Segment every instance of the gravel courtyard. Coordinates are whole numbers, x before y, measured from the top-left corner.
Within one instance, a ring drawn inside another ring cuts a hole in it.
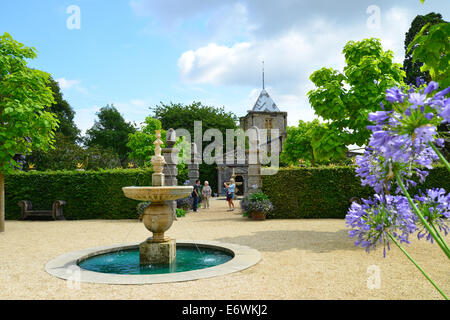
[[[67,282],[45,273],[44,267],[47,262],[60,255],[72,251],[99,246],[143,241],[151,234],[137,220],[36,221],[6,221],[6,233],[0,233],[0,299],[364,299],[442,299],[434,288],[396,247],[391,247],[391,251],[383,259],[382,248],[368,255],[363,249],[354,247],[352,240],[348,238],[344,220],[276,220],[254,221],[242,217],[237,210],[233,212],[226,212],[226,201],[213,199],[210,209],[188,214],[174,222],[172,227],[166,234],[177,239],[194,240],[212,240],[249,246],[262,252],[262,260],[251,268],[224,276],[185,282],[144,285],[112,285],[81,283],[78,289]],[[436,244],[413,239],[412,244],[406,247],[408,251],[446,294],[450,294],[450,269],[448,261]],[[368,279],[373,275],[372,270],[380,270],[380,288],[368,288]]]

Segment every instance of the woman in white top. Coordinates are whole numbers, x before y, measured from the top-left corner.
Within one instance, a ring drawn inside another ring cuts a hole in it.
[[[209,208],[209,199],[211,196],[212,190],[210,186],[208,181],[205,181],[202,190],[203,209]]]

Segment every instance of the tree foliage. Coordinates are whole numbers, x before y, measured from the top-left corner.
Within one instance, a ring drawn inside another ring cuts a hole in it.
[[[384,51],[379,39],[371,38],[355,42],[350,40],[343,49],[346,63],[343,72],[329,68],[323,68],[314,72],[309,79],[315,84],[316,88],[308,92],[309,101],[316,114],[326,120],[327,124],[313,130],[313,146],[316,158],[324,160],[335,158],[340,158],[345,154],[347,145],[355,144],[361,146],[367,143],[370,133],[365,127],[370,124],[367,119],[368,113],[380,109],[380,103],[385,101],[385,90],[392,87],[403,83],[405,74],[400,65],[393,62],[393,52],[389,50]]]
[[[283,145],[283,150],[281,154],[281,161],[290,165],[298,165],[300,160],[307,161],[312,165],[315,166],[315,160],[314,151],[312,146],[313,132],[314,127],[320,127],[321,125],[318,119],[316,119],[311,122],[305,122],[300,119],[298,127],[293,126],[287,128],[287,137]]]
[[[18,165],[13,159],[14,155],[19,154],[25,155],[33,150],[46,150],[51,146],[54,136],[54,132],[58,125],[58,120],[54,114],[46,110],[45,106],[52,105],[54,101],[48,82],[49,74],[39,70],[29,68],[25,59],[33,59],[37,56],[34,48],[29,48],[14,40],[7,32],[0,39],[0,172],[5,173],[10,172]]]
[[[155,145],[153,144],[156,138],[155,130],[161,130],[161,139],[164,143],[166,140],[166,130],[161,128],[161,122],[157,119],[150,117],[146,117],[145,121],[141,127],[135,133],[129,134],[129,141],[127,144],[131,151],[128,155],[128,157],[137,163],[141,167],[151,167],[151,158],[154,154]],[[179,137],[174,147],[180,150],[177,167],[178,171],[178,179],[180,184],[186,180],[187,176],[187,166],[183,160],[186,156],[189,157],[190,144],[183,137]],[[162,147],[164,147],[163,143]]]
[[[130,150],[128,154],[129,159],[136,161],[140,166],[149,166],[151,158],[154,154],[155,145],[153,144],[156,139],[155,130],[161,130],[161,139],[164,143],[166,140],[166,131],[161,129],[161,122],[157,119],[150,117],[146,117],[145,121],[142,125],[142,127],[135,132],[129,134],[127,146]]]
[[[188,105],[170,103],[169,105],[162,103],[152,109],[156,119],[160,120],[163,129],[168,130],[170,127],[175,129],[182,128],[187,129],[193,138],[194,136],[194,121],[202,121],[202,133],[208,129],[213,128],[219,129],[222,133],[226,133],[226,129],[235,129],[238,119],[236,115],[231,112],[226,112],[223,107],[221,108],[217,108],[210,106],[205,106],[200,103],[202,102],[193,102],[192,104]]]
[[[438,23],[445,22],[442,18],[441,14],[432,12],[426,15],[417,15],[412,22],[410,27],[408,31],[405,35],[404,47],[405,49],[405,58],[403,63],[403,67],[406,73],[405,82],[407,84],[416,84],[417,77],[421,77],[427,83],[432,80],[428,71],[422,71],[419,69],[423,66],[423,62],[417,61],[413,62],[413,58],[412,53],[408,48],[410,44],[414,39],[415,37],[425,25],[429,23],[433,25]]]
[[[42,171],[47,170],[75,170],[80,163],[83,169],[89,170],[108,169],[119,168],[121,164],[119,157],[111,148],[105,149],[97,145],[85,148],[73,142],[71,138],[62,134],[61,132],[57,132],[55,141],[54,148],[45,152],[41,151],[33,152],[26,160],[25,169],[32,167],[36,170]]]
[[[424,63],[419,70],[423,72],[428,71],[432,80],[439,83],[441,88],[446,88],[450,86],[450,23],[446,22],[432,25],[429,23],[425,24],[409,45],[406,52],[412,51],[412,59],[413,63],[418,62]]]
[[[73,120],[75,115],[74,111],[68,102],[64,99],[62,94],[58,83],[51,77],[49,77],[49,86],[53,93],[54,102],[47,110],[55,114],[59,121],[59,126],[55,132],[60,132],[74,142],[80,141],[80,131],[77,127]]]
[[[34,150],[45,150],[51,147],[54,136],[54,132],[58,125],[58,121],[54,114],[46,110],[45,106],[52,105],[54,101],[51,89],[47,86],[49,74],[39,70],[28,68],[26,59],[33,59],[37,57],[36,50],[25,46],[13,39],[11,35],[6,33],[0,37],[0,232],[4,231],[4,174],[14,171],[19,165],[16,160],[16,155],[24,155]]]
[[[88,129],[86,132],[86,145],[90,147],[97,145],[106,149],[111,147],[114,152],[118,154],[123,165],[127,159],[127,155],[131,150],[127,147],[128,139],[128,135],[135,132],[136,130],[132,124],[125,121],[125,120],[118,110],[112,105],[108,105],[101,108],[97,114],[98,118],[95,122],[92,128]]]

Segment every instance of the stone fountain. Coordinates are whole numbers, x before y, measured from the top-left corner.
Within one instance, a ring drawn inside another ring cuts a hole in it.
[[[193,186],[164,186],[164,176],[163,171],[165,160],[161,153],[161,145],[162,143],[160,130],[156,130],[155,150],[155,154],[151,159],[151,163],[154,170],[152,177],[152,186],[136,187],[138,186],[123,187],[122,189],[126,197],[136,200],[143,201],[149,201],[152,203],[145,209],[142,220],[145,226],[153,235],[139,245],[140,261],[140,265],[159,264],[170,264],[176,258],[176,241],[163,234],[171,227],[174,219],[171,205],[165,202],[187,197],[193,190]]]

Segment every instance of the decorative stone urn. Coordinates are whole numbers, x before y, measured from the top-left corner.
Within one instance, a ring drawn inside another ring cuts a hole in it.
[[[171,226],[174,220],[172,207],[165,202],[169,200],[174,200],[187,197],[193,190],[193,186],[164,186],[164,174],[162,173],[165,162],[164,157],[161,156],[161,149],[160,145],[162,144],[160,130],[156,130],[155,153],[151,160],[154,171],[152,178],[152,186],[136,187],[138,186],[123,187],[122,189],[126,197],[136,200],[143,201],[149,201],[152,203],[145,209],[142,220],[146,228],[154,234],[140,245],[140,265],[157,264],[170,264],[176,258],[176,244],[175,240],[163,235]]]

